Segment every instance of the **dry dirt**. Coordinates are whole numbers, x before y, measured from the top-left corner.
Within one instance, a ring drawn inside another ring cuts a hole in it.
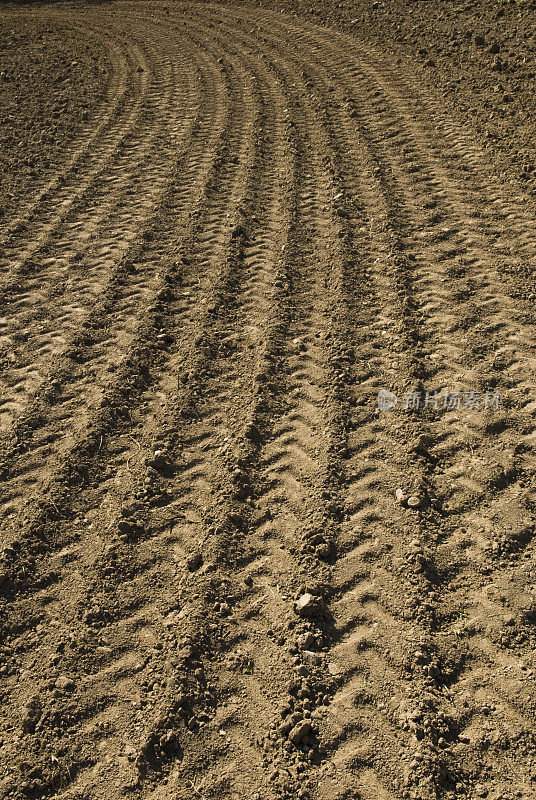
[[[0,475],[1,479],[0,642],[0,796],[7,799],[116,800],[368,800],[536,797],[536,582],[535,547],[536,332],[534,321],[536,238],[535,7],[528,4],[405,2],[176,3],[4,4],[0,10]],[[391,411],[377,407],[381,389],[399,398]]]

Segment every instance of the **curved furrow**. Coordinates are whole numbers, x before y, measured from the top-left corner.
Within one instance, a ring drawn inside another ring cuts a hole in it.
[[[262,404],[254,385],[262,364],[269,355],[271,338],[278,325],[270,299],[276,299],[277,261],[286,236],[281,217],[286,205],[285,182],[293,170],[287,159],[284,133],[288,120],[282,119],[285,100],[275,81],[265,68],[238,51],[256,81],[261,111],[249,175],[242,173],[245,184],[241,201],[234,214],[235,245],[231,244],[231,271],[222,287],[217,309],[212,308],[213,322],[210,330],[212,353],[199,361],[193,376],[189,373],[187,391],[178,404],[181,415],[187,410],[187,425],[180,415],[176,423],[181,435],[181,454],[185,461],[177,488],[186,522],[178,528],[177,547],[186,562],[195,542],[190,541],[192,524],[200,526],[196,539],[203,548],[207,566],[192,583],[206,602],[190,608],[183,637],[186,642],[205,638],[205,653],[197,652],[219,702],[213,722],[205,733],[202,710],[187,724],[194,732],[199,718],[203,748],[190,744],[182,765],[175,769],[179,786],[187,786],[188,780],[211,791],[226,790],[243,791],[252,780],[260,786],[266,783],[265,756],[248,729],[258,717],[269,718],[278,683],[275,673],[267,683],[255,646],[257,636],[249,630],[259,599],[270,591],[257,576],[263,560],[248,540],[244,557],[240,517],[248,514],[248,505],[241,505],[247,494],[247,471],[240,453],[243,449],[242,435],[248,420]],[[233,615],[240,627],[231,637],[223,632],[226,627],[218,598],[232,601],[227,586],[209,579],[212,563],[226,563],[235,580],[255,576],[253,585],[244,598],[232,597]],[[228,652],[228,663],[213,670],[210,662],[221,651]],[[211,726],[225,726],[224,738],[211,740]],[[221,51],[234,51],[234,41],[222,40]],[[273,662],[280,661],[274,641]],[[264,630],[262,612],[257,629]],[[220,37],[212,36],[213,44],[220,44]],[[249,699],[244,709],[243,694]],[[173,710],[174,699],[167,702]]]
[[[272,486],[279,490],[275,492],[271,498],[271,502],[279,503],[281,498],[285,496],[285,492],[281,492],[279,485],[280,481],[279,476],[284,476],[289,482],[286,492],[291,496],[297,492],[300,484],[292,474],[293,457],[288,454],[287,449],[292,449],[295,441],[300,435],[293,436],[294,431],[292,421],[283,428],[281,440],[281,450],[283,457],[280,464],[276,453],[270,460],[270,465],[275,465],[278,473],[272,482]],[[378,780],[372,781],[370,766],[363,755],[362,764],[363,770],[367,772],[367,778],[371,786],[379,786]],[[337,372],[342,368],[342,364],[346,359],[346,355],[336,351],[333,355],[333,359]],[[328,201],[332,201],[333,196],[337,197],[341,194],[333,189],[331,196],[323,197],[320,206],[324,208],[328,205]],[[298,456],[298,464],[306,464],[303,458],[307,459],[305,447],[300,447],[297,452]],[[334,324],[337,319],[341,309],[337,308],[332,310]],[[301,377],[311,374],[312,368],[308,370],[300,370],[299,375]],[[342,335],[338,342],[343,345],[341,348],[344,352],[344,343],[347,341],[345,335]],[[345,376],[335,373],[332,379],[335,378],[335,382]],[[264,528],[269,529],[272,524],[269,520],[268,522],[264,522]],[[314,132],[315,139],[319,139],[319,132],[317,127]],[[283,537],[283,533],[279,532],[275,539],[278,541]],[[311,417],[310,407],[307,411],[307,420],[310,421]],[[304,430],[302,420],[297,420],[302,431]],[[385,737],[386,742],[390,739],[390,733],[386,732]],[[303,468],[298,466],[298,472],[303,473]],[[351,723],[344,724],[345,730],[349,725],[351,728]],[[339,718],[344,719],[344,715],[341,713]],[[329,144],[326,145],[326,150],[329,150]],[[363,741],[366,742],[366,737],[364,734]],[[339,255],[339,259],[343,260],[342,255]],[[332,271],[331,282],[333,281],[333,273]],[[296,338],[296,345],[300,341]],[[320,549],[326,545],[320,545]],[[341,282],[344,287],[344,280]],[[341,213],[340,217],[345,217]],[[340,415],[340,410],[336,415]],[[350,720],[353,715],[349,715]],[[322,223],[325,227],[326,222]],[[318,238],[320,235],[317,230]],[[305,95],[305,86],[303,92]],[[298,392],[301,391],[296,387]],[[337,263],[337,259],[333,260]],[[323,541],[322,537],[319,539]],[[325,361],[325,355],[323,360]],[[300,490],[303,492],[303,488]],[[297,68],[295,71],[298,72]],[[344,695],[343,691],[341,694]],[[303,433],[301,435],[303,438]]]
[[[103,176],[101,183],[93,186],[88,210],[88,197],[76,213],[73,209],[64,221],[64,232],[48,250],[44,269],[34,277],[30,271],[23,285],[4,294],[3,311],[9,321],[4,327],[4,346],[10,346],[10,366],[2,375],[0,418],[4,435],[9,438],[11,421],[20,417],[31,400],[42,388],[43,382],[57,358],[61,358],[69,346],[69,339],[77,338],[87,322],[100,295],[110,287],[120,262],[152,214],[169,178],[173,163],[172,156],[173,148],[180,147],[184,133],[176,134],[174,119],[179,101],[186,102],[184,88],[180,86],[170,72],[159,76],[155,96],[155,109],[148,116],[139,134],[132,135]],[[168,140],[166,146],[162,146],[162,137]],[[167,91],[162,90],[167,83]]]
[[[488,670],[491,665],[492,670],[492,674],[496,674],[497,670],[500,669],[500,665],[501,659],[496,657],[494,661],[492,661],[490,665],[488,660],[491,653],[494,649],[493,644],[490,649],[488,645],[485,662],[488,662]],[[389,120],[391,120],[391,127],[392,125],[392,117],[393,113],[391,109],[389,112],[389,117],[386,117],[386,120],[381,120],[381,133],[378,125],[378,134],[374,141],[377,142],[381,137],[385,137],[385,132],[389,125]],[[521,730],[521,741],[519,749],[521,754],[523,751],[523,740],[527,740],[526,739],[530,730],[530,722],[527,726],[527,721],[525,721],[525,731]],[[527,707],[528,696],[523,697],[519,692],[517,692],[518,698],[517,702],[517,706],[521,711],[521,706],[526,709]],[[510,703],[510,709],[512,714],[512,718],[517,720],[519,716],[519,712],[516,712],[515,708],[516,706],[516,702],[514,702],[513,707]],[[473,673],[477,681],[482,680],[482,671],[475,667]],[[397,168],[399,164],[396,164],[396,155],[393,154],[391,157],[391,163],[387,162],[390,168],[394,171],[393,167],[395,163]],[[374,116],[373,109],[368,108],[368,113],[365,114],[365,118],[374,120]],[[506,768],[507,774],[509,773],[513,778],[514,774],[511,770],[511,765],[509,766],[507,762],[502,765]],[[406,182],[405,189],[406,193],[409,193],[410,181],[407,177],[405,178]],[[460,587],[461,591],[460,594],[463,595],[464,584],[460,580]],[[514,663],[511,661],[509,669],[515,668]],[[460,420],[456,419],[455,423],[458,429],[459,427],[459,421]],[[501,684],[501,678],[496,682],[499,688]],[[466,541],[462,543],[466,546],[467,542],[467,536],[463,537]],[[466,675],[464,672],[464,685],[466,685]],[[514,541],[517,534],[514,530],[513,535]],[[400,139],[395,143],[400,147]],[[462,658],[466,658],[469,656],[465,653]],[[503,692],[503,706],[505,701],[504,696],[505,692]],[[494,423],[489,423],[490,429],[491,429]],[[450,539],[450,548],[452,548],[452,539]],[[409,171],[412,175],[415,170],[413,169]],[[475,563],[471,564],[472,570],[474,570],[474,564]],[[366,97],[370,97],[370,89]],[[493,753],[493,758],[496,758],[496,753]],[[437,451],[433,450],[432,449],[434,456]],[[439,305],[436,297],[436,305],[440,306]],[[468,693],[467,696],[471,696],[472,693]],[[413,192],[415,195],[416,191],[414,188]],[[447,334],[449,332],[447,327],[446,332]],[[366,104],[365,99],[362,103]],[[455,375],[456,374],[453,369],[452,371]],[[444,430],[444,421],[442,427]],[[475,741],[476,741],[478,737],[475,737]],[[440,207],[441,208],[440,204],[436,204]],[[489,677],[486,681],[489,682]],[[446,281],[446,278],[442,279]],[[478,388],[482,388],[479,385]],[[460,536],[455,538],[461,538]],[[433,438],[431,441],[434,442]],[[458,302],[458,307],[460,304]],[[446,335],[444,334],[446,340]],[[463,443],[466,445],[466,442]],[[426,304],[424,307],[426,308]],[[466,696],[464,693],[464,697]]]
[[[8,231],[2,246],[2,258],[0,262],[0,272],[3,276],[5,285],[16,281],[24,272],[24,266],[32,265],[32,260],[57,231],[62,221],[76,203],[80,202],[94,181],[107,166],[137,122],[150,84],[150,74],[143,49],[127,41],[123,46],[126,59],[120,61],[118,69],[117,91],[113,94],[113,108],[109,118],[105,117],[104,124],[97,126],[95,139],[91,143],[91,149],[82,148],[83,159],[78,164],[78,158],[46,188],[24,217],[15,221]],[[129,75],[132,83],[125,85]]]
[[[102,342],[106,347],[106,336],[111,325],[110,314],[111,308],[121,312],[121,306],[132,302],[129,283],[132,275],[137,273],[138,265],[134,263],[138,259],[140,268],[145,269],[145,263],[156,273],[155,260],[160,260],[158,284],[164,290],[173,261],[171,249],[162,263],[160,254],[166,251],[159,241],[161,228],[166,232],[165,223],[168,217],[171,230],[177,225],[179,233],[188,220],[192,204],[201,200],[206,190],[207,184],[214,172],[213,149],[223,134],[226,115],[224,86],[216,72],[207,88],[208,96],[203,98],[209,113],[203,114],[203,106],[191,121],[192,140],[184,142],[184,150],[178,159],[176,169],[181,177],[181,184],[168,192],[156,218],[159,223],[158,237],[151,235],[147,240],[132,247],[131,262],[127,259],[119,265],[113,289],[97,306],[89,326],[89,331],[104,328]],[[100,403],[101,410],[89,422],[87,431],[81,433],[78,441],[68,441],[63,457],[67,464],[97,436],[97,441],[110,431],[110,403],[117,403],[118,390],[129,401],[138,402],[135,384],[130,388],[125,381],[132,382],[137,370],[137,366],[130,362],[127,353],[118,365],[112,364],[112,382],[103,387],[104,393]],[[147,321],[160,312],[158,304],[149,308],[149,315],[139,315],[139,323],[129,346],[136,348],[147,338]],[[46,393],[27,420],[27,426],[32,436],[37,421],[41,424],[42,416],[50,411],[50,399]],[[64,475],[65,465],[59,462],[57,475],[50,478],[49,485],[55,492]],[[73,381],[73,371],[65,370],[58,375],[67,384]],[[93,342],[85,342],[86,347],[92,344],[98,351],[103,349],[98,335]],[[78,368],[78,379],[85,380],[85,370]],[[171,216],[167,207],[175,201],[176,205]],[[53,393],[59,389],[57,385],[46,387]],[[29,449],[22,442],[19,453]],[[128,340],[119,340],[118,345],[128,345]],[[138,388],[145,386],[145,380],[140,380]],[[19,439],[23,438],[24,426],[19,433]],[[54,420],[50,424],[54,431]]]
[[[160,214],[157,195],[154,210],[147,209],[148,216],[140,229],[126,229],[127,242],[117,240],[122,252],[117,253],[104,295],[94,305],[88,317],[67,339],[62,356],[39,390],[23,416],[18,421],[10,445],[11,459],[4,457],[4,477],[13,476],[4,492],[4,514],[15,522],[15,510],[23,499],[26,505],[34,487],[42,487],[46,467],[52,468],[68,455],[74,440],[83,436],[101,402],[111,373],[121,366],[120,352],[136,341],[141,321],[135,307],[154,298],[162,285],[163,272],[158,262],[162,249],[157,242],[150,244],[155,235],[151,230]],[[177,205],[174,215],[185,214],[200,171],[208,169],[201,159],[211,118],[199,125],[200,108],[196,114],[189,114],[187,123],[181,127],[181,134],[174,139],[178,154],[164,148],[170,164],[163,176],[168,182],[177,156],[184,170],[182,187],[175,197]],[[153,182],[162,198],[167,190],[162,178]],[[110,317],[110,308],[114,308],[114,317]],[[195,102],[193,94],[189,102]]]
[[[72,173],[76,173],[90,156],[92,148],[99,145],[99,138],[107,134],[117,117],[123,113],[134,88],[130,81],[137,74],[128,67],[133,65],[132,51],[123,42],[119,44],[117,40],[102,31],[98,32],[78,27],[80,38],[86,38],[93,35],[98,41],[106,43],[108,56],[107,66],[113,68],[107,91],[107,99],[97,108],[91,125],[85,133],[75,141],[66,156],[66,164],[48,179],[38,190],[27,205],[23,205],[19,213],[0,228],[0,242],[3,246],[24,233],[28,224],[39,210],[40,202],[54,199],[54,192],[59,190]],[[69,27],[71,36],[76,29],[71,20],[65,20],[65,24]],[[60,20],[55,14],[54,21]],[[46,213],[44,208],[40,213]]]
[[[239,217],[239,188],[241,184],[249,182],[248,156],[251,148],[249,143],[255,126],[254,122],[255,118],[249,114],[247,118],[247,128],[248,134],[241,147],[242,157],[237,166],[228,158],[223,158],[218,169],[220,174],[214,172],[214,178],[205,205],[199,208],[199,214],[194,223],[195,230],[200,232],[206,227],[210,235],[207,250],[209,254],[209,262],[207,267],[201,263],[202,254],[195,252],[197,237],[187,232],[183,235],[182,239],[185,265],[184,269],[188,277],[187,286],[199,291],[212,291],[214,298],[223,289],[230,276],[225,268],[218,265],[218,260],[233,243],[232,233]],[[141,419],[142,426],[137,435],[145,442],[143,431],[144,423],[152,423],[147,425],[147,436],[153,436],[150,432],[154,429],[155,417],[161,420],[160,424],[163,428],[167,418],[160,414],[165,414],[166,408],[161,409],[158,400],[164,389],[170,390],[171,386],[165,382],[163,387],[155,392],[155,398],[151,404],[154,408],[149,410],[145,419]],[[228,204],[234,208],[233,217],[230,224],[224,223],[223,232],[214,226],[215,217],[222,218],[222,214],[216,215],[217,203],[223,204],[224,209]],[[152,619],[147,618],[148,613],[152,615],[154,611],[142,608],[139,621],[128,617],[121,623],[119,618],[119,627],[123,627],[123,632],[145,620],[147,629],[151,628]],[[212,311],[201,313],[201,324],[198,330],[198,337],[194,335],[189,343],[189,347],[198,346],[199,335],[210,330]],[[235,142],[231,136],[233,129],[240,131],[242,124],[246,124],[245,120],[241,119],[242,114],[231,114],[229,118],[232,126],[229,130],[226,142],[227,146]],[[173,372],[175,363],[178,370],[185,353],[180,351],[175,351],[175,357],[171,356],[166,367]],[[77,553],[77,563],[91,563],[91,541],[86,541],[83,546],[87,554],[85,559]],[[139,769],[142,773],[148,770],[152,773],[153,767],[146,764],[146,757],[151,748],[147,751],[141,750]],[[125,713],[121,702],[114,704],[112,709],[106,710],[106,716],[109,720],[113,714],[120,715]],[[101,500],[102,505],[109,505],[117,491],[116,487],[106,488],[107,497]],[[238,83],[229,87],[236,99],[243,90],[243,84]],[[152,580],[146,570],[142,570],[140,590]],[[119,633],[110,628],[109,634],[116,645],[120,646],[121,638]],[[234,190],[228,190],[224,182],[221,186],[216,182],[216,176],[221,181],[231,181],[234,186]],[[119,463],[124,465],[126,454],[122,453],[119,456]],[[121,595],[120,586],[115,585],[113,594]],[[215,286],[211,286],[215,276],[215,270],[219,270],[219,276],[215,282]],[[204,284],[198,285],[200,276],[205,273]],[[163,561],[159,565],[160,571],[167,568]],[[156,544],[154,540],[148,543],[152,550]],[[177,331],[183,334],[179,320]],[[128,480],[124,486],[123,491],[131,484]],[[146,734],[149,740],[152,734],[150,729]],[[128,467],[129,459],[127,459],[127,469],[134,469],[133,465]],[[203,294],[197,295],[198,299],[203,299]],[[134,581],[134,592],[138,585]],[[190,292],[186,290],[184,294],[188,296]],[[143,551],[139,556],[142,562]],[[102,678],[107,676],[103,671]],[[233,267],[232,261],[228,267]],[[151,602],[147,597],[147,603]]]
[[[362,451],[358,443],[358,449],[359,459],[357,463],[358,470],[356,470],[357,474],[364,471],[361,466],[365,458],[366,463],[371,462],[371,467],[366,472],[366,480],[362,481],[361,498],[367,497],[367,502],[363,503],[359,497],[354,501],[352,497],[353,492],[360,490],[360,485],[353,478],[351,469],[348,475],[350,481],[351,493],[347,501],[350,513],[354,504],[358,506],[358,510],[361,514],[361,518],[353,514],[350,518],[348,528],[348,532],[352,538],[358,540],[363,535],[359,528],[354,533],[351,526],[360,523],[364,526],[368,523],[368,526],[372,525],[376,526],[381,537],[377,540],[376,544],[380,546],[378,556],[383,550],[387,556],[387,562],[398,562],[407,563],[408,558],[407,553],[407,543],[411,538],[409,531],[396,536],[394,540],[399,553],[399,558],[393,558],[394,552],[389,552],[393,547],[393,540],[392,536],[386,535],[385,526],[385,520],[391,517],[393,527],[399,527],[399,514],[394,507],[392,498],[397,484],[397,472],[393,474],[391,487],[387,494],[380,491],[371,493],[371,490],[377,489],[374,485],[374,480],[370,478],[370,474],[373,470],[375,464],[376,470],[382,469],[385,474],[386,464],[379,460],[384,457],[381,445],[378,442],[378,433],[382,433],[385,438],[385,429],[387,422],[380,426],[379,422],[375,420],[372,426],[369,421],[366,427],[356,425],[357,419],[352,424],[358,429],[359,433],[364,433],[365,445],[370,448],[370,454],[366,451]],[[417,625],[414,629],[405,634],[405,652],[397,653],[400,644],[396,641],[401,637],[393,634],[394,652],[387,650],[388,660],[394,661],[397,666],[401,664],[407,671],[406,661],[411,661],[411,649],[408,654],[408,649],[411,648],[411,638],[414,641],[413,648],[417,649],[423,636],[426,636],[427,626],[421,629]],[[373,309],[370,298],[367,298],[365,303],[357,296],[346,297],[348,302],[347,313],[349,317],[348,310],[355,318],[356,308],[363,307],[364,319],[364,325],[367,325],[366,332],[367,343],[363,348],[363,340],[359,344],[363,351],[364,361],[362,366],[371,362],[371,356],[375,350],[371,347],[370,334],[370,326],[368,325]],[[343,591],[343,598],[341,603],[337,605],[337,616],[341,615],[346,608],[345,614],[350,615],[350,619],[356,616],[356,605],[355,598],[350,592],[344,593],[344,583],[347,579],[344,575],[352,574],[356,569],[355,561],[343,559],[341,562],[341,568],[337,577],[337,581],[341,587],[338,591]],[[373,631],[380,623],[385,629],[385,620],[390,617],[387,608],[391,605],[393,596],[392,591],[393,587],[396,594],[397,587],[400,583],[400,578],[396,575],[391,581],[392,586],[388,588],[384,588],[386,605],[385,612],[381,613],[377,606],[374,610],[374,616],[368,618],[368,623]],[[349,663],[355,662],[355,655],[352,659],[352,650],[353,640],[351,635],[353,626],[350,624],[350,634],[343,629],[337,635],[341,640],[341,645],[333,650],[341,655],[339,656],[344,660],[350,659]],[[383,713],[389,713],[398,721],[398,705],[403,711],[403,703],[407,704],[408,700],[403,695],[396,698],[397,701],[393,710],[386,708],[385,702],[386,697],[376,696],[375,703],[385,710]],[[337,713],[337,717],[342,721],[343,727],[347,727],[346,721],[352,718],[352,715],[348,715],[348,705],[339,705],[338,696],[333,708]],[[345,264],[346,272],[345,277],[342,282],[343,286],[347,283],[352,286],[355,282],[355,275],[351,275],[355,270],[355,264]],[[397,432],[394,425],[392,431],[389,431],[390,439],[386,439],[387,453],[394,449],[393,444],[400,435],[400,425]],[[341,337],[342,342],[355,339],[355,319],[352,319],[349,327]],[[340,202],[340,215],[342,219],[350,219],[351,206],[347,203],[346,198]],[[398,286],[395,282],[395,291],[391,290],[391,302],[385,302],[386,309],[396,309],[397,305],[397,298],[396,291],[405,288]],[[378,758],[378,762],[375,766],[381,771],[383,771],[387,781],[391,780],[389,774],[392,771],[388,763]],[[392,234],[385,236],[386,244],[384,249],[380,256],[385,260],[386,255],[392,248],[395,238]],[[384,668],[391,677],[391,682],[403,685],[404,682],[400,679],[397,682],[395,671],[384,661]],[[381,584],[385,584],[386,579],[381,570],[376,572],[375,578],[376,584],[376,591]],[[344,186],[348,173],[348,169],[343,169],[340,175],[341,184],[339,188],[344,188],[348,191],[349,187],[347,183]],[[392,630],[395,632],[400,628],[401,620],[392,618]],[[397,358],[403,357],[407,363],[411,363],[411,353],[403,353],[397,353]],[[368,770],[370,774],[370,763],[363,757],[361,766],[363,770]],[[354,259],[357,255],[355,251],[352,253],[351,240],[351,234],[347,238],[348,249]],[[354,225],[355,229],[363,231],[363,219],[358,219]],[[385,299],[386,283],[383,275],[380,284],[382,294]],[[381,207],[378,198],[375,198],[374,210],[374,214],[377,214]],[[324,96],[320,96],[318,106],[322,108],[328,102]],[[345,143],[342,153],[346,154],[352,147],[351,143]],[[385,482],[385,476],[380,480],[379,476],[375,482],[379,488]],[[406,600],[416,593],[410,584]],[[345,359],[339,356],[338,363],[338,369],[342,369]],[[381,327],[389,328],[388,320],[385,318],[381,320]],[[424,694],[419,687],[418,680],[414,690],[416,694]],[[411,468],[406,470],[406,476],[408,480],[412,471],[415,476],[415,470]],[[420,588],[420,592],[425,595],[427,586],[426,582],[422,582],[425,584]],[[385,228],[385,223],[380,220],[378,223],[379,231]],[[343,781],[340,786],[341,796],[344,792],[345,783]],[[366,604],[366,608],[369,615],[371,614],[371,604]],[[356,774],[354,787],[359,783],[359,773]],[[347,697],[344,686],[340,694],[341,697]],[[386,340],[380,340],[377,343],[380,349]],[[351,752],[352,748],[351,741],[345,751]],[[339,200],[344,193],[338,191],[336,196]],[[386,310],[382,308],[378,312],[379,318]],[[407,317],[402,306],[401,313],[402,318]],[[356,549],[350,544],[350,549],[353,556]],[[357,629],[362,620],[357,619],[355,623]],[[390,737],[390,733],[386,733],[385,741],[389,741]],[[350,650],[348,650],[346,639],[350,640]],[[406,725],[404,717],[399,723]],[[348,232],[352,231],[352,227],[349,222]],[[338,157],[340,161],[340,152],[337,148],[335,153],[339,153]],[[351,190],[347,199],[352,199]],[[408,612],[411,608],[411,604],[407,604]],[[348,768],[348,775],[352,774],[352,770]],[[370,447],[371,443],[376,443],[374,448]],[[359,748],[358,744],[354,742],[356,750]],[[366,415],[370,418],[371,414],[369,410]],[[376,259],[371,257],[371,262],[374,263]],[[403,599],[399,606],[404,607]],[[365,653],[364,660],[366,665],[367,659]],[[376,358],[376,367],[378,364],[379,358]],[[436,769],[440,770],[440,765],[436,765]],[[354,196],[361,196],[358,191]],[[351,447],[353,443],[351,439],[349,443]],[[406,748],[410,742],[406,740]],[[389,691],[386,698],[390,698]],[[419,475],[418,470],[416,475],[417,479]],[[369,752],[369,756],[372,761],[372,756]],[[409,321],[405,319],[405,325]],[[359,354],[357,347],[355,352]],[[363,402],[362,396],[359,400]],[[409,435],[411,438],[411,431],[409,431]],[[386,679],[384,684],[388,685]],[[367,249],[371,249],[369,244]],[[362,335],[362,340],[366,337]],[[385,373],[385,363],[383,369]],[[341,539],[342,544],[345,539]],[[354,175],[353,170],[350,174]],[[388,566],[387,573],[390,571]],[[399,716],[403,717],[402,712]],[[308,84],[310,92],[311,87]],[[357,174],[361,174],[358,170]],[[344,671],[343,667],[340,671]],[[398,781],[401,782],[399,777]]]
[[[469,557],[465,566],[474,569],[475,565],[489,575],[489,549],[508,557],[532,545],[530,518],[526,504],[527,496],[520,484],[529,467],[528,445],[533,435],[532,420],[525,412],[523,399],[513,393],[504,401],[510,406],[507,420],[504,413],[497,419],[489,418],[477,422],[473,414],[463,426],[456,420],[450,435],[443,429],[437,436],[437,445],[431,452],[445,461],[442,465],[447,478],[459,480],[458,496],[454,495],[452,511],[460,514],[452,528],[455,532],[449,543],[462,547]],[[485,353],[476,335],[467,339],[466,347],[475,363],[472,371],[477,380],[488,374],[493,381],[499,361],[506,377],[510,366],[517,379],[522,378],[527,392],[531,386],[532,334],[530,326],[519,323],[520,317],[514,314],[510,301],[504,295],[497,279],[492,276],[498,274],[481,244],[478,250],[466,233],[454,242],[461,243],[461,273],[471,288],[471,297],[464,309],[463,295],[457,306],[470,318],[470,304],[481,305],[488,312],[499,308],[482,330],[492,337],[487,349],[493,359],[491,364],[479,363]],[[513,517],[522,517],[521,527],[508,525],[500,543],[486,541],[494,525],[501,524],[505,506]],[[453,190],[448,203],[437,202],[438,213],[444,213],[444,220],[449,223],[450,203],[460,205],[463,192]],[[487,433],[500,437],[492,457],[486,442],[486,455],[478,456]],[[476,531],[477,547],[467,548],[474,529],[473,518],[480,529]],[[496,340],[499,336],[511,341],[521,340],[522,344],[498,346]],[[459,456],[460,450],[467,452],[465,461],[470,465],[464,469]],[[459,213],[454,209],[455,224],[461,225]],[[463,286],[454,281],[454,291],[461,291]],[[474,509],[474,499],[482,503],[480,509]],[[476,271],[469,269],[474,262],[477,267]],[[509,388],[507,376],[503,383]],[[445,271],[443,281],[450,272]],[[522,445],[518,445],[520,432]],[[504,561],[500,567],[508,567]]]

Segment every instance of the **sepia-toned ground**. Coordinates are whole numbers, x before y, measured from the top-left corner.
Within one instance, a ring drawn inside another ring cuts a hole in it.
[[[385,1],[242,3],[121,2],[4,4],[0,10],[0,798],[78,800],[372,800],[507,799],[536,797],[536,454],[536,143],[534,117],[536,5]],[[392,401],[393,408],[378,407],[378,392]]]

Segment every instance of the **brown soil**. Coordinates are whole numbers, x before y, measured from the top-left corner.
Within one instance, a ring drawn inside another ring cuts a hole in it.
[[[536,10],[531,5],[386,2],[168,3],[121,2],[2,5],[0,12],[0,364],[1,555],[0,560],[0,797],[75,800],[265,800],[526,799],[536,796],[535,377],[536,142],[534,120]],[[379,390],[397,395],[396,409],[378,409]],[[422,407],[404,409],[401,398],[418,393]],[[444,409],[445,390],[462,398]]]

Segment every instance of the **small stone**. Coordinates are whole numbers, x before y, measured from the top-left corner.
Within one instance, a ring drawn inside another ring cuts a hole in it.
[[[69,692],[73,690],[75,686],[74,681],[66,676],[59,676],[55,682],[55,688],[62,692]]]
[[[476,35],[474,38],[474,44],[481,47],[485,45],[485,38],[481,35]]]
[[[305,617],[310,617],[318,610],[318,600],[311,594],[306,592],[299,597],[295,604],[295,610],[298,615]]]
[[[244,431],[244,434],[246,438],[253,442],[257,442],[260,441],[261,437],[260,433],[258,429],[254,423],[248,423]]]
[[[413,508],[415,509],[419,508],[422,504],[422,500],[419,496],[415,495],[411,495],[407,500],[407,504],[409,508]]]
[[[289,734],[289,740],[295,745],[299,745],[305,737],[309,735],[311,731],[311,724],[304,720],[296,725],[292,729]]]
[[[241,224],[237,224],[234,228],[231,235],[233,239],[240,238],[247,240],[248,236],[246,228]]]
[[[399,488],[397,488],[395,494],[396,501],[401,505],[405,504],[407,500],[407,496],[403,489]]]
[[[321,656],[317,653],[308,650],[304,650],[302,654],[302,658],[304,662],[310,665],[316,666],[321,664]]]
[[[152,459],[147,459],[145,464],[160,473],[164,473],[169,471],[173,468],[173,463],[169,455],[163,450],[156,450]]]
[[[164,287],[156,293],[156,298],[158,301],[165,302],[174,299],[172,291],[168,287]],[[162,336],[166,336],[168,334],[160,334],[158,338]]]
[[[489,53],[494,55],[499,53],[500,51],[500,47],[499,42],[495,41],[489,46],[488,51]]]
[[[244,517],[239,513],[232,511],[227,514],[226,519],[228,523],[235,528],[240,530],[244,528],[245,522]]]
[[[118,532],[127,539],[143,535],[145,531],[142,523],[134,519],[129,519],[127,520],[120,520],[118,523]]]
[[[316,641],[315,635],[309,631],[297,637],[297,643],[299,648],[305,650],[309,650]]]
[[[282,736],[287,737],[290,732],[292,729],[292,722],[288,719],[281,723],[279,727],[279,731]]]
[[[418,650],[414,652],[414,656],[416,663],[425,663],[426,659],[425,654],[420,650]]]

